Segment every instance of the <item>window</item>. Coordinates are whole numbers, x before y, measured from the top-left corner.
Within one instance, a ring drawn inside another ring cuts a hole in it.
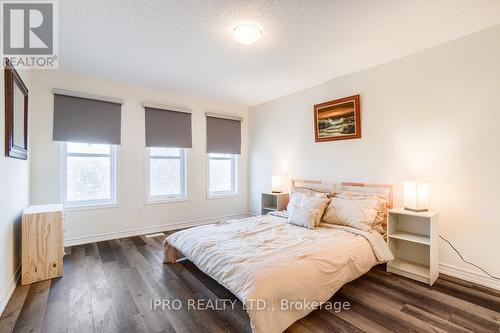
[[[62,198],[66,207],[74,207],[116,204],[116,147],[108,144],[95,144],[73,143],[63,143],[63,160]]]
[[[147,176],[146,183],[148,184],[147,197],[147,202],[162,201],[171,201],[186,198],[186,152],[184,148],[152,148],[148,148],[147,169]]]
[[[232,195],[237,194],[237,155],[231,154],[216,154],[212,153],[208,155],[208,192],[209,197]]]

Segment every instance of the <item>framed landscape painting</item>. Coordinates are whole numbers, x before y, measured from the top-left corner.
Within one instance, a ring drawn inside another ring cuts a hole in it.
[[[314,105],[314,115],[315,137],[315,141],[319,142],[339,140],[354,139],[361,138],[360,96],[357,95],[352,96],[323,103]]]

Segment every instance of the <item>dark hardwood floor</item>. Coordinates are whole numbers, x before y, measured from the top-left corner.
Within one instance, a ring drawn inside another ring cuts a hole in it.
[[[230,292],[200,271],[189,261],[167,266],[162,264],[161,245],[163,238],[133,237],[72,247],[64,260],[64,277],[27,286],[18,286],[0,319],[0,332],[165,332],[250,332],[249,318],[238,300],[234,309],[197,311],[189,311],[186,306],[187,299],[191,298],[214,302],[221,299],[237,300]],[[330,301],[350,301],[351,309],[338,312],[325,310],[316,310],[290,327],[287,332],[500,332],[500,292],[442,275],[432,288],[420,283],[387,273],[379,266],[362,277],[344,286]],[[182,309],[151,310],[151,299],[179,299],[183,301]]]

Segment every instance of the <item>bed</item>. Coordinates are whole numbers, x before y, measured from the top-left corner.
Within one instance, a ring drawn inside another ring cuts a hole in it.
[[[253,332],[258,333],[267,333],[282,332],[297,320],[307,315],[318,305],[328,301],[342,285],[359,277],[375,265],[392,260],[392,255],[382,235],[375,231],[368,232],[348,227],[322,223],[313,230],[287,223],[286,212],[282,214],[259,216],[197,227],[177,232],[167,237],[164,243],[165,263],[175,263],[179,252],[195,264],[198,268],[228,289],[242,301],[249,315]],[[388,207],[392,207],[392,186],[349,183],[292,180],[291,193],[305,189],[332,193],[351,192],[370,193],[386,200]]]

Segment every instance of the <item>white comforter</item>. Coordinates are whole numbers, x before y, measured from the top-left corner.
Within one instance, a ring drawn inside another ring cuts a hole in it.
[[[165,241],[165,255],[168,246],[174,246],[199,268],[235,294],[246,305],[254,333],[282,332],[293,323],[311,312],[309,308],[302,309],[298,306],[291,309],[282,306],[282,300],[302,302],[326,302],[343,285],[367,272],[372,266],[392,259],[392,254],[382,237],[377,232],[369,233],[346,227],[341,227],[325,224],[313,230],[286,223],[286,219],[268,215],[230,221],[183,230],[170,235]]]

